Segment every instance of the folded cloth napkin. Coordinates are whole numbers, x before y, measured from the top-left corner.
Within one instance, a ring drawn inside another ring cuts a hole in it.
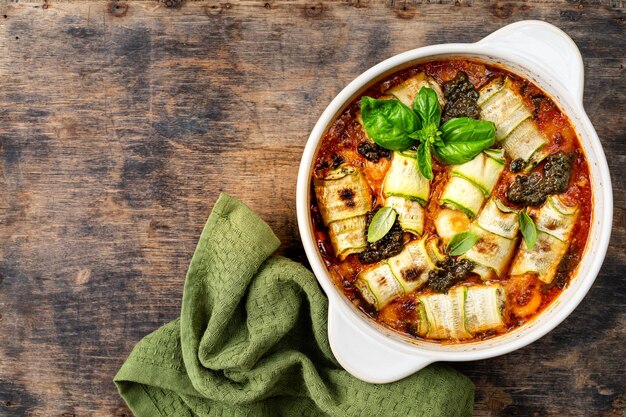
[[[279,247],[279,241],[266,223],[241,202],[222,193],[204,228],[187,273],[180,318],[163,326],[139,342],[114,379],[120,394],[137,417],[217,416],[221,417],[330,416],[347,417],[470,416],[473,404],[473,385],[465,376],[442,364],[433,365],[403,380],[388,385],[374,385],[357,380],[338,365],[331,352],[327,336],[327,301],[312,273],[298,263],[271,254]]]

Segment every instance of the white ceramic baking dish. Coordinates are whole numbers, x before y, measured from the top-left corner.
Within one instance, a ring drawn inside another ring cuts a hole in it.
[[[560,29],[541,21],[523,21],[506,26],[474,44],[445,44],[422,47],[392,57],[367,70],[341,91],[327,107],[311,132],[302,157],[297,184],[297,216],[302,242],[313,271],[329,299],[328,333],[331,347],[340,364],[350,373],[362,380],[375,383],[387,383],[401,379],[436,361],[470,361],[498,356],[526,346],[552,330],[572,312],[584,297],[597,276],[604,259],[611,233],[613,206],[611,182],[607,162],[597,135],[583,107],[584,72],[582,58],[574,42]],[[507,334],[485,341],[454,345],[444,345],[432,342],[411,340],[380,326],[357,310],[333,283],[318,251],[313,234],[309,210],[310,204],[310,180],[313,163],[319,143],[330,125],[352,100],[370,85],[396,71],[421,62],[447,57],[461,57],[477,59],[487,63],[499,65],[534,82],[549,94],[571,120],[579,135],[590,166],[593,195],[593,215],[588,242],[580,265],[569,285],[552,304],[533,321]]]

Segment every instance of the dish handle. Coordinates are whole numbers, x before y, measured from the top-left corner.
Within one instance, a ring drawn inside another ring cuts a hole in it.
[[[356,327],[355,323],[349,320],[330,302],[328,316],[328,330],[330,346],[335,357],[341,366],[355,377],[366,382],[380,384],[395,382],[420,370],[437,359],[419,356],[414,353],[402,352],[389,346],[379,339],[386,336],[379,335],[373,336]]]
[[[506,26],[496,31],[479,41],[477,45],[501,50],[503,53],[516,55],[519,61],[537,67],[547,73],[555,80],[563,84],[577,101],[582,105],[584,84],[584,68],[582,58],[579,49],[570,37],[564,32],[555,26],[545,22],[536,20],[528,20],[514,23]]]

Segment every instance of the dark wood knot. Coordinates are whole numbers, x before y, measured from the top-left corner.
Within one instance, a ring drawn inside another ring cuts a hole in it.
[[[160,0],[161,3],[164,4],[166,8],[180,8],[182,5],[184,1],[185,0]]]
[[[205,6],[205,10],[206,14],[210,17],[213,16],[217,16],[219,15],[225,10],[231,9],[232,5],[229,3],[224,3],[222,4],[212,4]]]
[[[124,17],[127,13],[129,8],[128,4],[115,1],[109,3],[107,8],[109,13],[110,14],[116,17]]]
[[[322,3],[317,3],[313,4],[306,4],[304,9],[304,13],[307,17],[314,18],[319,17],[323,12],[324,7]]]
[[[511,3],[497,2],[490,6],[490,12],[496,17],[503,19],[508,19],[514,13],[514,7]]]

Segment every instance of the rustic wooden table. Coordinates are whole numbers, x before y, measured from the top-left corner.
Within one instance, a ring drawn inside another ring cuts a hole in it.
[[[299,158],[309,132],[321,112],[337,92],[362,71],[385,58],[408,49],[442,42],[474,42],[505,24],[524,19],[544,19],[564,29],[579,45],[586,64],[585,106],[605,148],[613,176],[615,215],[611,246],[601,273],[586,299],[560,327],[531,346],[497,359],[456,365],[476,383],[476,416],[622,416],[626,411],[625,359],[626,189],[623,170],[626,165],[625,19],[622,1],[509,1],[482,3],[474,1],[400,2],[351,1],[337,2],[274,1],[184,2],[181,8],[169,8],[157,1],[113,2],[94,1],[46,2],[0,0],[0,343],[0,416],[130,416],[110,381],[137,340],[178,315],[185,272],[201,228],[219,192],[226,191],[250,204],[277,231],[285,255],[304,262],[295,216],[294,189]]]

